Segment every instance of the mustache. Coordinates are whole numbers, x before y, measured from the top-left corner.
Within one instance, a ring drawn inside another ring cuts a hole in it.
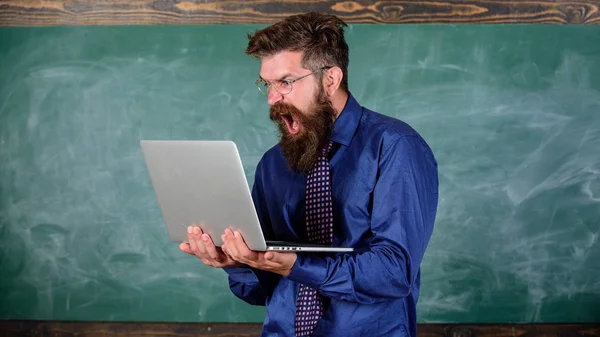
[[[298,116],[302,113],[297,108],[290,104],[282,103],[276,103],[270,107],[269,112],[270,119],[273,121],[279,121],[282,116],[289,116],[293,117]]]

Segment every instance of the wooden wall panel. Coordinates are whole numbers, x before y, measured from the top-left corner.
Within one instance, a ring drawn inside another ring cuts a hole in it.
[[[170,24],[265,24],[274,22],[289,15],[309,11],[315,11],[335,13],[349,23],[505,23],[600,24],[600,0],[490,0],[486,1],[464,0],[455,0],[421,1],[415,0],[393,1],[317,1],[219,0],[208,1],[162,0],[92,0],[84,1],[62,0],[0,0],[0,26],[113,25]]]

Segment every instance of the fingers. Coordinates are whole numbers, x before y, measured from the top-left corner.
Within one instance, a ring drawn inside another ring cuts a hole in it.
[[[269,251],[264,254],[265,263],[268,267],[270,271],[279,274],[283,276],[288,276],[295,263],[297,259],[297,254],[293,252],[275,252]]]
[[[270,251],[264,252],[257,252],[250,250],[243,239],[242,235],[238,231],[234,231],[226,228],[225,233],[222,237],[224,243],[222,249],[231,260],[248,265],[254,268],[270,271],[286,276],[290,273],[291,269],[297,258],[296,253],[290,252],[274,252]]]
[[[195,226],[188,227],[188,243],[184,243],[180,244],[180,250],[192,255],[197,256],[205,265],[213,267],[223,267],[238,266],[242,263],[255,268],[271,271],[285,275],[289,274],[289,272],[296,259],[296,253],[264,252],[256,252],[249,249],[239,231],[234,231],[227,229],[222,237],[224,244],[220,249],[214,245],[212,238],[207,233],[203,233],[199,227]]]
[[[226,229],[224,235],[222,235],[222,239],[224,243],[222,249],[227,252],[227,255],[235,261],[242,262],[237,260],[238,255],[237,250],[236,244],[234,240],[234,236],[232,231],[230,229]]]
[[[243,259],[248,262],[255,260],[256,260],[256,252],[251,251],[247,246],[245,242],[242,237],[241,233],[239,231],[235,231],[234,233],[233,231],[234,236],[234,240],[238,255],[239,256]]]
[[[210,258],[211,259],[218,262],[222,262],[223,258],[222,254],[218,251],[212,240],[208,234],[202,234],[201,237],[201,241],[202,239],[205,249],[206,253]]]
[[[259,261],[262,259],[260,254],[249,249],[245,243],[241,234],[239,231],[235,231],[235,232],[230,229],[226,229],[225,233],[222,237],[224,244],[225,249],[230,257],[234,260],[238,262],[246,264],[253,267],[258,267]]]
[[[264,255],[264,259],[270,264],[274,266],[278,266],[282,264],[290,253],[284,253],[271,251],[267,251]]]
[[[203,233],[202,229],[196,226],[190,226],[188,229],[188,243],[184,243],[180,244],[180,250],[181,250],[200,259],[205,265],[218,268],[239,266],[239,263],[232,259],[219,248],[215,246],[213,241],[209,234]]]
[[[189,243],[187,243],[183,242],[185,243],[181,243],[179,247],[182,251],[189,254],[194,255],[194,254],[191,250]]]
[[[231,259],[231,258],[228,253],[226,249],[226,246],[224,245],[223,244],[220,248],[223,253],[227,258]]]
[[[199,227],[195,226],[189,226],[188,229],[188,240],[191,250],[193,254],[201,258],[206,254],[206,250],[201,237],[203,233]]]

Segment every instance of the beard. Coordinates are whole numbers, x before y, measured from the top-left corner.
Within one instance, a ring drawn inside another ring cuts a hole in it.
[[[292,105],[279,103],[270,107],[270,118],[278,126],[280,138],[280,145],[288,166],[293,172],[309,173],[317,160],[321,150],[327,145],[331,136],[335,119],[335,110],[325,94],[323,89],[321,88],[313,101],[310,105],[307,112],[302,112]],[[291,134],[284,119],[287,118],[289,122],[295,121],[302,126],[298,134]]]

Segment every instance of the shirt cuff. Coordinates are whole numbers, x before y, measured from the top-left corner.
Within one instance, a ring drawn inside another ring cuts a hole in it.
[[[248,266],[244,266],[240,267],[232,267],[222,268],[229,276],[233,280],[240,282],[258,282],[258,278],[253,269]]]
[[[296,282],[301,283],[314,289],[319,289],[326,278],[327,274],[327,267],[326,262],[324,259],[314,256],[297,254],[297,258],[287,278]]]

